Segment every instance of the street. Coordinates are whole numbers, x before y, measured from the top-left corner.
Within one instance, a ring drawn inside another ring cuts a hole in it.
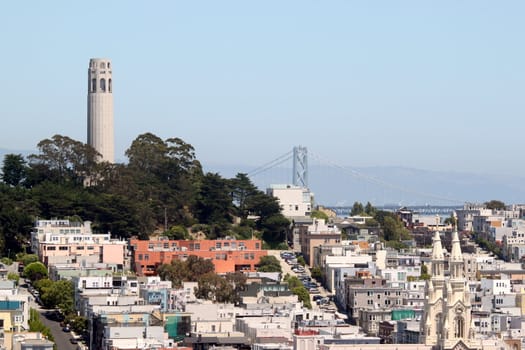
[[[46,327],[50,328],[55,340],[58,349],[75,350],[77,349],[77,345],[71,344],[70,340],[72,336],[71,332],[66,332],[62,331],[62,327],[61,327],[59,322],[48,319],[44,314],[48,310],[39,309],[40,317],[41,321],[43,322]]]
[[[291,266],[280,256],[281,250],[268,250],[268,254],[277,258],[280,263],[282,270],[283,276],[287,274],[298,277],[298,274],[292,271]],[[319,293],[317,294],[310,294],[311,304],[314,309],[320,309],[320,307],[313,299],[314,295],[320,295],[324,297],[328,296],[329,294],[322,285],[318,287]],[[331,306],[332,309],[337,309],[334,302],[330,302],[327,306]],[[310,268],[306,268],[305,275],[311,276],[309,269]]]
[[[30,294],[30,307],[38,311],[40,315],[40,319],[44,325],[50,329],[53,336],[58,349],[73,350],[77,350],[77,345],[75,345],[70,342],[70,338],[72,338],[72,334],[69,332],[64,332],[58,321],[54,321],[49,319],[44,315],[46,311],[54,311],[43,309],[34,300],[34,298],[29,292],[26,284],[21,284],[19,289],[21,294]]]

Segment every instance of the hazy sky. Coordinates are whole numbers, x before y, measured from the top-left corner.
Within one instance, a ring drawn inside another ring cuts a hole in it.
[[[299,144],[337,164],[354,166],[397,165],[433,170],[438,169],[524,175],[525,87],[525,1],[418,1],[280,1],[188,1],[4,1],[0,6],[0,63],[3,69],[0,84],[0,149],[34,149],[38,141],[58,133],[86,142],[86,97],[88,60],[92,57],[107,57],[113,61],[116,157],[123,161],[125,150],[138,134],[149,131],[163,138],[180,137],[195,147],[198,158],[204,163],[263,165]]]

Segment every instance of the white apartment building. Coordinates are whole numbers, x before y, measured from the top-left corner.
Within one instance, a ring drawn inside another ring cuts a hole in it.
[[[352,254],[351,252],[347,252],[347,254],[343,256],[325,256],[323,265],[324,269],[325,286],[331,293],[335,292],[337,286],[344,282],[344,275],[337,274],[336,270],[352,269],[359,270],[359,268],[364,268],[368,270],[371,265],[373,265],[372,258],[370,255],[364,254]],[[336,276],[343,279],[339,281],[336,280]]]
[[[281,213],[286,217],[301,217],[310,216],[312,209],[313,199],[313,195],[307,188],[286,184],[273,184],[267,190],[267,194],[278,199],[281,209]]]
[[[483,204],[466,203],[462,209],[456,210],[458,230],[463,231],[473,231],[473,226],[474,216],[487,216],[492,215],[492,210],[488,209],[487,210]]]
[[[512,293],[512,289],[510,279],[503,279],[505,278],[497,279],[487,279],[483,278],[481,281],[481,288],[485,295],[489,294],[490,295],[503,295]]]
[[[456,213],[458,221],[458,230],[463,231],[469,231],[489,233],[491,229],[505,226],[506,219],[518,219],[522,212],[521,206],[509,206],[504,210],[487,209],[484,204],[478,204],[466,203],[463,209],[456,210]]]

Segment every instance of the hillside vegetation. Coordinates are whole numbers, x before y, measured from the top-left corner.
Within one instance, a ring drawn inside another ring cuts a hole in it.
[[[90,220],[95,232],[111,232],[113,237],[127,238],[133,236],[146,239],[153,234],[164,234],[177,239],[193,237],[214,238],[229,236],[240,238],[260,237],[272,248],[285,241],[285,233],[290,223],[281,215],[278,202],[255,187],[246,174],[237,174],[234,178],[226,179],[215,173],[204,173],[191,145],[178,138],[162,139],[151,133],[145,133],[137,137],[126,151],[127,164],[112,164],[96,161],[100,155],[90,146],[62,135],[57,135],[38,143],[38,153],[25,157],[19,154],[5,154],[2,169],[0,187],[0,254],[13,256],[17,251],[23,251],[29,243],[30,232],[35,219],[66,218],[79,221]]]

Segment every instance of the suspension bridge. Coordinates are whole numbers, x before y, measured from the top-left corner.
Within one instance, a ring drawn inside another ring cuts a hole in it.
[[[460,207],[466,201],[456,198],[449,193],[453,190],[446,193],[434,193],[433,189],[437,189],[433,180],[416,174],[405,174],[397,168],[397,172],[388,168],[381,168],[359,169],[355,167],[343,166],[314,153],[308,151],[306,147],[299,146],[248,172],[248,176],[260,189],[264,190],[272,184],[292,184],[297,186],[309,188],[315,195],[316,203],[338,209],[345,210],[356,201],[363,203],[370,202],[377,207],[416,207],[419,212],[430,214],[446,214],[454,208]]]

